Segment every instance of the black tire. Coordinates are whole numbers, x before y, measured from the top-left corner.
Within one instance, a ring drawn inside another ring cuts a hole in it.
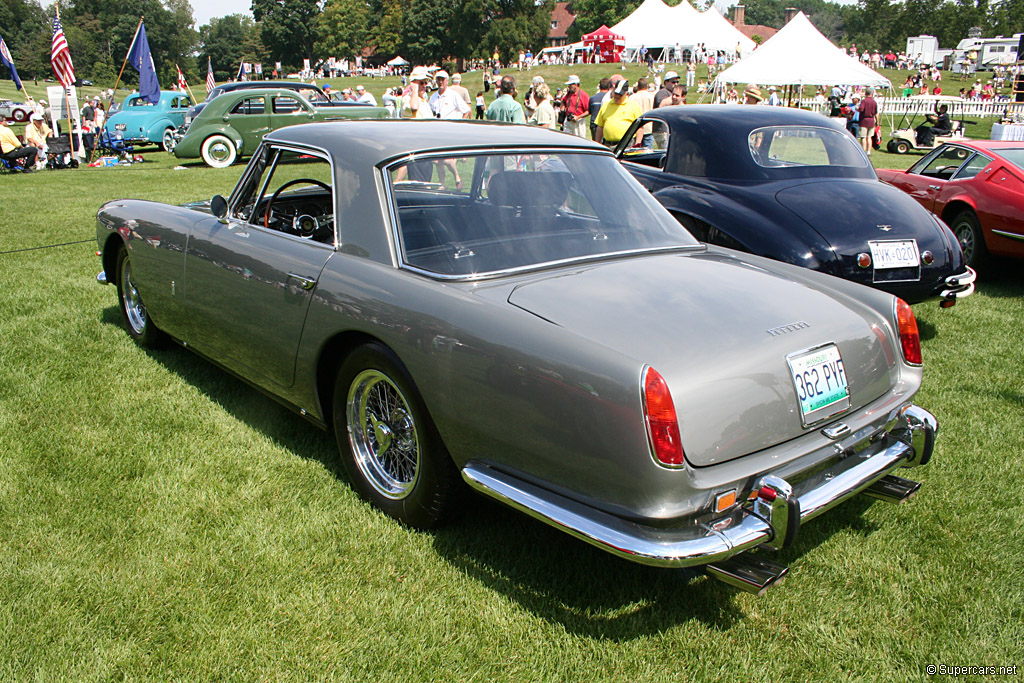
[[[910,144],[906,141],[900,140],[895,143],[894,148],[895,153],[900,154],[907,154],[910,150]]]
[[[890,153],[896,153],[896,141],[891,139],[890,139],[887,144],[887,151]]]
[[[392,351],[379,343],[370,343],[356,349],[346,358],[339,371],[333,394],[333,424],[344,467],[354,488],[360,495],[390,516],[412,527],[423,529],[435,527],[452,516],[462,486],[458,474],[418,391],[406,368]]]
[[[122,246],[118,253],[116,271],[116,283],[118,294],[120,310],[129,334],[140,345],[146,348],[155,348],[161,346],[166,339],[165,335],[152,321],[138,291],[134,277],[130,257],[126,247]]]
[[[975,213],[971,210],[965,209],[954,216],[950,226],[963,251],[965,264],[975,269],[985,264],[989,255],[980,224]]]

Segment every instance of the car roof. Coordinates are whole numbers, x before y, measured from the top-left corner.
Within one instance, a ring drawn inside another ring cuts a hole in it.
[[[218,85],[215,89],[222,93],[243,89],[282,88],[292,90],[309,89],[322,92],[321,88],[315,84],[293,81],[242,81]]]
[[[845,119],[830,118],[812,111],[783,107],[714,104],[710,105],[681,105],[658,108],[645,113],[643,118],[664,120],[671,134],[665,167],[668,172],[685,166],[683,155],[696,155],[707,162],[705,177],[723,180],[768,181],[801,176],[814,177],[845,177],[874,179],[874,172],[866,161],[864,167],[821,167],[770,169],[757,164],[750,153],[748,138],[752,130],[770,126],[810,126],[834,130],[846,136]],[[678,144],[678,140],[686,140],[686,145]]]
[[[355,119],[351,120],[311,123],[285,127],[269,133],[264,139],[276,142],[288,142],[322,148],[368,167],[405,155],[451,149],[474,149],[487,150],[495,148],[523,147],[544,148],[576,148],[580,150],[610,152],[604,146],[572,135],[540,127],[480,121],[422,119]]]

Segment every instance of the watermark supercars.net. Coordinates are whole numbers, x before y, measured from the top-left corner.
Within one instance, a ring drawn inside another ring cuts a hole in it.
[[[964,676],[1018,676],[1018,665],[1006,666],[993,666],[973,665],[959,666],[940,664],[938,665],[927,665],[926,672],[929,675],[940,675],[957,677]]]

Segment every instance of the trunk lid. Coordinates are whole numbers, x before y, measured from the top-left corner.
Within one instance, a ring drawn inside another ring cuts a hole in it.
[[[688,462],[697,466],[711,465],[762,450],[820,427],[821,423],[804,426],[787,356],[826,344],[835,343],[845,364],[852,411],[883,395],[890,388],[890,368],[883,345],[871,324],[882,327],[867,309],[842,304],[842,297],[795,282],[734,258],[715,253],[699,255],[669,255],[621,260],[518,285],[508,297],[509,303],[650,366],[664,376],[672,393]]]

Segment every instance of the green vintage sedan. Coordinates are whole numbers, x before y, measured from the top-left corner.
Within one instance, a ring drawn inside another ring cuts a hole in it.
[[[385,108],[354,103],[344,107],[317,108],[301,95],[292,90],[269,88],[247,90],[220,95],[208,104],[189,126],[173,150],[175,156],[182,159],[201,157],[205,163],[214,168],[230,167],[239,156],[246,156],[256,149],[265,134],[277,129],[301,123],[357,118],[382,119],[389,115]]]

